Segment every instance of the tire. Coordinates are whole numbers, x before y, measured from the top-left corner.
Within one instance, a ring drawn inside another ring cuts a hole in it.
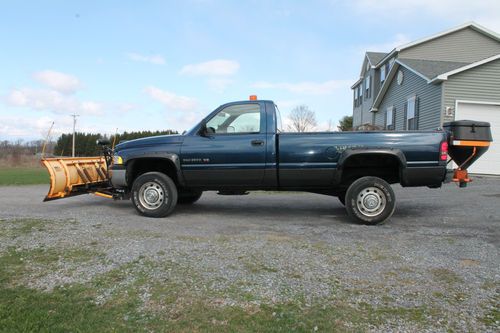
[[[142,215],[149,217],[165,217],[172,213],[177,203],[178,197],[177,189],[175,184],[169,176],[159,172],[150,172],[140,175],[134,182],[132,188],[132,201],[137,211]]]
[[[337,197],[341,204],[345,206],[346,194],[346,192],[341,192],[343,193],[339,193]]]
[[[178,204],[184,204],[182,205],[192,204],[199,200],[202,195],[203,191],[185,191],[187,192],[180,191],[178,195]]]
[[[375,225],[383,222],[391,217],[395,209],[395,195],[390,185],[384,180],[377,177],[362,177],[353,182],[349,187],[346,194],[346,209],[349,216],[354,220],[359,223],[370,225]]]

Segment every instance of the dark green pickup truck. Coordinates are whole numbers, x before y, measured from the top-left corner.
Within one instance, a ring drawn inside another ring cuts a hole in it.
[[[403,187],[414,186],[425,186],[438,189],[451,173],[447,172],[448,148],[457,139],[452,132],[441,129],[433,131],[406,131],[286,133],[281,130],[281,121],[278,109],[272,101],[262,100],[251,100],[224,104],[210,114],[191,130],[181,135],[160,136],[128,141],[115,146],[113,162],[110,166],[110,177],[115,197],[131,197],[136,208],[143,216],[160,217],[170,215],[177,203],[186,204],[193,203],[199,199],[203,191],[218,191],[222,194],[243,194],[253,190],[292,191],[305,191],[335,196],[346,206],[347,213],[357,221],[368,224],[376,224],[390,218],[395,208],[395,196],[390,184],[400,183]],[[456,144],[453,148],[455,152],[460,151],[465,156],[457,158],[459,164],[466,160],[474,147],[474,155],[467,162],[477,159],[488,147]],[[479,142],[491,142],[488,125],[485,137],[473,137]],[[468,132],[475,131],[474,126],[464,126]],[[466,176],[459,179],[463,183],[467,180]]]

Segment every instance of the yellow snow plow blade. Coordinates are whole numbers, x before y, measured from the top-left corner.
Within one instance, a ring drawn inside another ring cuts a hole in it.
[[[43,201],[53,200],[81,194],[94,192],[100,187],[105,187],[108,183],[106,163],[103,157],[66,157],[62,158],[45,158],[40,161],[47,169],[50,175],[50,187],[49,192]]]

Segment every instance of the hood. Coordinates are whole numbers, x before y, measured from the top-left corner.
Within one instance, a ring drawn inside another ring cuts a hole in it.
[[[121,142],[115,147],[115,152],[117,152],[126,149],[152,146],[168,144],[180,144],[183,140],[183,136],[178,134],[174,135],[165,135],[149,137],[137,139]]]

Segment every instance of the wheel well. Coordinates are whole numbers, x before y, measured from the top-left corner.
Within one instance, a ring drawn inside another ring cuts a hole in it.
[[[365,176],[372,176],[381,178],[391,184],[400,182],[401,177],[400,173],[401,167],[400,161],[396,156],[388,154],[358,154],[350,157],[343,163],[342,168],[341,184],[347,186],[355,180]]]
[[[160,172],[165,174],[173,180],[176,185],[178,184],[177,170],[174,163],[168,159],[160,158],[138,158],[140,159],[135,159],[129,162],[127,166],[127,184],[131,187],[135,179],[142,174],[149,172]]]

